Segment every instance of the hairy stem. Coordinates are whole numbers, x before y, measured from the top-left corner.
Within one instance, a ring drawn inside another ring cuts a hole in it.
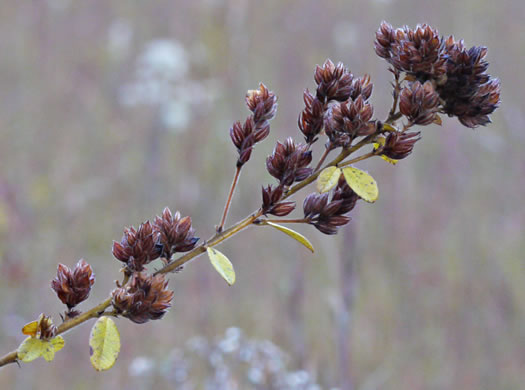
[[[242,166],[237,166],[236,169],[233,181],[232,182],[228,197],[226,202],[223,215],[220,223],[218,227],[217,228],[217,232],[221,232],[223,229],[227,216],[232,200],[235,189],[237,185],[240,174],[240,173]]]

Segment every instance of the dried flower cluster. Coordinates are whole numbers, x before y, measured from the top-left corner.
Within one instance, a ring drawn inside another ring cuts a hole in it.
[[[239,156],[237,162],[237,167],[241,167],[249,160],[254,145],[263,140],[269,135],[270,128],[269,121],[275,116],[277,109],[277,99],[273,92],[270,91],[261,83],[258,90],[250,90],[246,96],[246,103],[252,114],[245,121],[243,125],[238,121],[234,123],[230,131],[230,136],[237,149]]]
[[[312,152],[308,150],[308,144],[295,144],[292,138],[288,138],[284,143],[277,142],[272,154],[266,159],[266,166],[269,173],[279,181],[280,185],[286,187],[291,185],[295,182],[303,180],[312,173],[312,169],[308,167],[312,160]]]
[[[168,282],[163,275],[152,276],[142,272],[140,273],[134,273],[129,284],[123,287],[115,289],[112,293],[112,303],[117,312],[132,321],[140,324],[148,321],[162,318],[171,305],[171,301],[173,297],[173,292],[167,289]]]
[[[90,265],[85,260],[80,259],[73,270],[62,264],[58,264],[57,276],[51,283],[51,287],[56,293],[58,297],[68,308],[70,310],[74,307],[88,298],[91,288],[95,281],[95,276]]]
[[[290,214],[295,208],[295,202],[291,201],[287,201],[279,202],[283,195],[283,186],[280,185],[274,188],[270,184],[266,188],[262,186],[262,197],[263,201],[262,206],[262,211],[264,215],[270,214],[281,217]]]
[[[313,193],[307,196],[303,204],[304,217],[314,226],[323,233],[330,235],[336,234],[339,227],[348,223],[351,218],[345,215],[355,207],[356,203],[359,198],[355,192],[348,186],[342,177],[332,194],[328,193],[320,194]]]
[[[500,105],[500,82],[486,73],[488,66],[486,59],[487,48],[476,46],[467,49],[462,40],[456,41],[452,35],[447,38],[440,37],[438,31],[425,24],[417,26],[414,30],[406,27],[394,29],[390,24],[383,22],[376,34],[375,52],[391,64],[394,72],[406,72],[409,80],[423,83],[430,81],[433,89],[439,96],[440,110],[450,116],[456,116],[464,126],[472,128],[490,123],[489,115]],[[429,120],[432,114],[434,98],[424,83],[425,96],[415,97],[416,90],[420,87],[409,86],[411,92],[406,92],[403,114],[408,113],[413,117],[415,112],[424,125],[425,118]]]
[[[195,232],[191,227],[191,217],[188,216],[181,218],[180,213],[176,212],[173,216],[170,209],[166,207],[163,212],[161,217],[157,216],[154,221],[153,229],[158,233],[158,242],[162,247],[161,257],[169,261],[174,253],[179,252],[186,252],[194,248],[199,238],[194,236]]]

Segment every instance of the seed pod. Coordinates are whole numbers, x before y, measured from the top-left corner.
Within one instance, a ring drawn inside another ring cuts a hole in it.
[[[390,132],[385,141],[385,144],[382,150],[382,154],[389,158],[397,160],[406,158],[409,154],[410,155],[416,142],[420,139],[420,132]]]
[[[58,264],[57,274],[56,278],[52,280],[51,285],[52,288],[56,293],[58,297],[68,308],[70,310],[77,305],[88,298],[91,288],[95,281],[95,276],[90,265],[82,259],[80,259],[73,270],[62,264]]]
[[[312,169],[307,167],[310,163],[312,159],[312,153],[308,149],[308,145],[300,144],[295,144],[292,138],[288,138],[284,143],[277,142],[272,155],[267,157],[266,164],[268,172],[274,177],[279,180],[281,186],[289,186],[295,181],[302,181],[312,173]]]
[[[270,185],[266,187],[262,187],[262,196],[263,202],[262,206],[263,214],[270,214],[281,217],[290,214],[295,208],[295,202],[291,201],[285,202],[279,202],[282,196],[283,192],[282,186],[278,186],[274,189]]]
[[[426,81],[423,85],[418,81],[415,81],[401,91],[399,105],[401,113],[407,117],[412,123],[422,125],[427,125],[434,122],[439,108],[439,96],[435,91],[430,81]]]
[[[141,224],[137,230],[133,227],[126,228],[120,243],[113,241],[113,255],[119,260],[125,263],[128,270],[132,272],[139,272],[143,270],[145,265],[156,259],[160,256],[161,252],[160,248],[157,244],[157,233],[153,231],[152,225],[148,221]]]
[[[195,232],[191,226],[191,219],[189,216],[182,218],[178,211],[173,215],[167,206],[163,211],[162,216],[157,216],[154,221],[153,226],[153,230],[158,236],[159,243],[162,245],[162,252],[161,257],[169,260],[175,252],[186,252],[192,250],[195,246],[199,238],[194,236]]]
[[[163,275],[149,276],[142,272],[140,273],[134,273],[128,285],[113,290],[112,295],[112,303],[117,312],[127,318],[136,323],[141,324],[151,320],[161,319],[171,305],[174,292],[167,289],[168,280],[167,282]]]

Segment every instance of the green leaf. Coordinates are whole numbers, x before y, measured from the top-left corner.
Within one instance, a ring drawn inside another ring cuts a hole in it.
[[[29,336],[22,342],[18,348],[17,353],[19,360],[26,363],[34,360],[41,356],[45,348],[44,341],[40,339]]]
[[[19,347],[17,353],[19,359],[23,362],[30,362],[41,356],[43,356],[45,360],[50,361],[54,359],[55,352],[63,348],[65,343],[63,338],[61,336],[57,336],[49,340],[42,340],[31,336],[26,338]]]
[[[339,178],[341,174],[341,170],[335,166],[331,166],[324,169],[319,175],[317,179],[317,188],[319,193],[324,193],[329,191],[337,185]]]
[[[226,256],[214,248],[208,247],[207,252],[212,265],[213,265],[216,270],[225,280],[230,286],[234,284],[236,277],[234,269],[232,264]]]
[[[53,360],[56,352],[63,348],[65,343],[64,339],[60,336],[57,336],[52,339],[46,342],[44,350],[42,353],[43,358],[47,361],[49,362]]]
[[[343,168],[343,172],[345,179],[347,183],[354,192],[364,200],[371,203],[375,202],[378,198],[379,193],[377,184],[375,180],[367,173],[356,168],[352,167]]]
[[[120,350],[120,337],[119,332],[113,320],[106,316],[99,318],[92,328],[89,341],[91,358],[90,359],[93,366],[97,371],[102,371],[110,369],[114,365]]]
[[[299,233],[293,230],[281,225],[270,222],[266,222],[267,225],[274,227],[274,228],[283,232],[291,237],[303,245],[307,248],[313,253],[314,252],[314,248],[310,241],[305,237]]]

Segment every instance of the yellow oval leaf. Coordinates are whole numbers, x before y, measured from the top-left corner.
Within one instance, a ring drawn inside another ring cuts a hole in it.
[[[371,203],[375,202],[378,198],[379,193],[377,184],[375,180],[367,173],[356,168],[352,167],[344,167],[343,172],[344,176],[347,183],[354,192],[364,200]]]
[[[120,337],[119,332],[113,320],[109,317],[103,316],[97,320],[91,331],[89,343],[90,347],[90,359],[93,366],[97,371],[102,371],[110,369],[114,365],[120,350]]]
[[[389,163],[393,165],[396,165],[399,161],[400,160],[396,160],[388,157],[384,155],[380,155],[382,156],[380,157]]]
[[[319,193],[324,193],[329,191],[337,185],[339,178],[341,174],[341,170],[335,166],[331,166],[324,169],[319,175],[317,179],[317,189]]]
[[[57,336],[47,341],[45,341],[44,349],[42,353],[43,358],[48,362],[53,360],[54,358],[55,352],[56,352],[63,348],[64,344],[65,344],[64,340],[61,336]]]
[[[25,335],[29,335],[33,337],[35,337],[37,332],[39,321],[37,320],[35,320],[23,326],[22,331],[23,334]]]
[[[18,359],[25,363],[30,362],[36,359],[43,354],[47,342],[43,340],[29,336],[22,342],[18,348],[17,353]]]
[[[283,232],[293,238],[300,243],[310,250],[313,254],[314,251],[314,247],[313,246],[308,239],[299,233],[293,230],[281,225],[270,222],[266,222],[266,224],[275,228]]]
[[[214,248],[208,247],[207,252],[211,263],[216,270],[225,280],[230,286],[235,283],[236,277],[234,269],[232,264],[226,256]]]

